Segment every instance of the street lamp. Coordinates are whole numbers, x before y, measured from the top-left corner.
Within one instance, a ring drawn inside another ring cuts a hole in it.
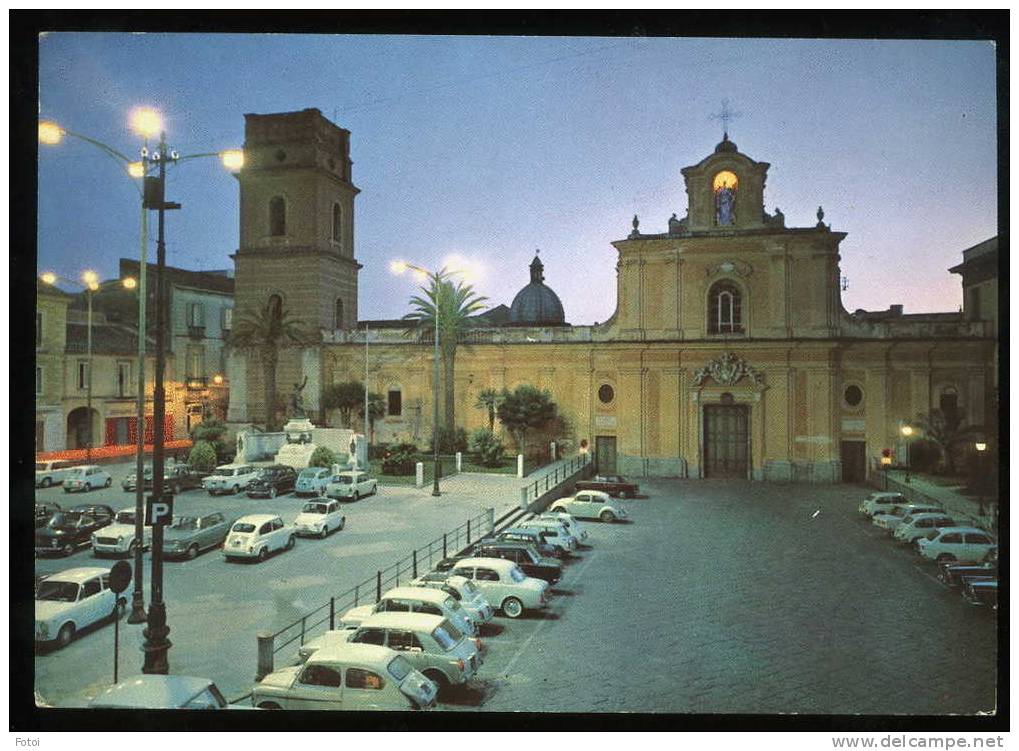
[[[979,441],[974,444],[977,453],[977,478],[979,505],[979,513],[981,517],[985,514],[984,504],[984,491],[983,460],[987,446],[987,442]]]
[[[435,272],[431,272],[419,266],[400,260],[395,260],[390,263],[391,272],[399,275],[410,269],[420,282],[431,278],[435,284],[435,298],[433,302],[433,317],[435,322],[434,341],[433,408],[433,486],[432,495],[436,497],[440,496],[439,481],[440,468],[439,457],[439,379],[440,375],[439,362],[439,331],[440,327],[439,314],[440,310],[439,301],[444,277],[450,273],[445,269]],[[460,273],[456,271],[451,273]]]
[[[911,460],[910,451],[911,445],[909,440],[915,431],[909,424],[901,426],[900,431],[902,435],[906,440],[905,446],[906,466],[905,484],[910,484],[911,480],[910,471],[911,473]]]

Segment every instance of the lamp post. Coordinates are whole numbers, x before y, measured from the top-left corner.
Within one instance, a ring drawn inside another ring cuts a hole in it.
[[[914,429],[909,424],[901,426],[900,431],[902,435],[906,440],[905,445],[906,469],[905,483],[910,485],[911,479],[911,461],[910,450],[911,446],[909,438],[914,434]]]
[[[985,512],[984,503],[984,491],[983,460],[987,447],[987,443],[983,441],[979,441],[974,444],[977,454],[977,476],[976,481],[978,486],[979,510],[979,515],[983,516]]]

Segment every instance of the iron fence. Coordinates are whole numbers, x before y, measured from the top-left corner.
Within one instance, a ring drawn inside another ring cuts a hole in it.
[[[582,470],[592,462],[589,454],[580,454],[565,464],[561,464],[551,471],[529,483],[521,490],[522,504],[526,505],[533,502],[546,493],[556,488]]]

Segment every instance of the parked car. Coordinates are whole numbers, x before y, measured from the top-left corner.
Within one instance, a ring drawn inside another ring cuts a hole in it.
[[[75,463],[67,460],[55,460],[51,461],[35,462],[35,486],[38,487],[46,488],[63,482],[72,469],[76,467]]]
[[[481,541],[474,547],[473,556],[481,558],[499,558],[516,563],[526,576],[543,580],[552,586],[562,579],[562,567],[559,561],[554,558],[541,558],[529,544],[525,543],[491,540]]]
[[[250,481],[246,487],[246,494],[249,498],[254,497],[263,497],[274,498],[278,495],[293,492],[297,481],[297,474],[294,468],[286,465],[274,465],[258,469],[256,478]]]
[[[76,491],[85,492],[100,488],[109,488],[112,483],[112,478],[107,472],[97,465],[84,465],[70,468],[64,477],[63,486],[64,493],[68,493]]]
[[[576,549],[579,541],[569,532],[565,524],[558,519],[542,518],[536,517],[517,523],[516,528],[535,529],[540,532],[545,543],[552,546],[556,551],[557,557],[568,558]]]
[[[921,538],[916,542],[920,554],[925,558],[939,562],[952,560],[964,563],[974,563],[983,559],[996,544],[988,532],[974,527],[949,527],[939,531],[933,539]]]
[[[114,517],[113,523],[92,534],[91,540],[94,557],[105,554],[114,555],[133,555],[136,547],[136,515],[134,506],[119,510]],[[142,549],[148,549],[151,544],[151,527],[143,525],[143,532]]]
[[[482,661],[479,640],[468,637],[449,620],[442,616],[423,613],[385,612],[372,615],[365,619],[350,638],[347,643],[386,646],[403,654],[413,667],[438,686],[440,693],[446,686],[463,684],[477,673]]]
[[[961,587],[968,576],[998,578],[998,547],[995,545],[990,549],[981,562],[973,564],[962,564],[947,560],[940,562],[938,577],[940,581],[950,587]]]
[[[892,534],[907,516],[928,513],[938,513],[945,514],[944,509],[931,504],[919,503],[910,503],[894,506],[888,513],[876,513],[872,518],[872,524]]]
[[[223,553],[226,558],[255,558],[261,563],[273,552],[292,549],[295,544],[296,535],[294,527],[285,525],[279,515],[265,514],[256,514],[242,517],[233,524],[223,546]]]
[[[234,521],[222,512],[213,512],[200,516],[178,516],[174,518],[172,524],[164,529],[164,556],[169,558],[182,557],[194,559],[201,551],[222,546],[227,535]]]
[[[322,500],[306,502],[294,523],[296,533],[300,535],[317,536],[324,539],[332,531],[342,530],[345,525],[345,517],[342,513],[338,500]]]
[[[114,514],[108,506],[87,507],[102,513],[88,513],[84,510],[72,509],[55,513],[45,526],[35,529],[35,554],[57,553],[66,557],[74,553],[77,548],[91,543],[92,534],[98,530],[111,524]]]
[[[332,476],[331,470],[327,468],[317,467],[306,467],[299,472],[295,487],[295,492],[297,496],[319,496],[323,495],[326,487]]]
[[[563,512],[556,512],[548,511],[540,514],[534,518],[543,519],[557,519],[562,522],[573,537],[578,540],[578,544],[588,538],[588,534],[574,517],[567,513]]]
[[[601,491],[592,490],[578,492],[573,496],[559,499],[551,505],[550,510],[554,512],[563,511],[576,518],[598,519],[604,522],[612,522],[618,519],[627,519],[627,513],[623,508],[613,505],[612,500],[607,494]]]
[[[596,490],[604,492],[611,496],[617,496],[624,499],[637,497],[639,490],[639,484],[627,480],[619,475],[595,475],[592,479],[577,481],[575,490]]]
[[[202,483],[204,488],[212,495],[231,493],[236,495],[242,488],[246,488],[249,482],[256,478],[256,468],[250,465],[236,464],[226,464],[218,467],[208,476],[203,479]]]
[[[325,489],[325,495],[330,498],[339,499],[350,499],[356,501],[365,496],[375,494],[377,490],[377,480],[370,478],[364,471],[345,471],[332,476]]]
[[[252,706],[264,709],[349,710],[385,710],[430,709],[436,705],[437,685],[415,669],[406,656],[383,646],[342,642],[315,654],[304,664],[280,669],[264,677],[252,690]]]
[[[442,616],[450,621],[466,634],[472,636],[477,636],[477,624],[471,619],[469,614],[460,604],[459,600],[440,590],[421,587],[406,586],[394,588],[386,592],[377,603],[355,607],[343,614],[342,621],[345,626],[357,626],[373,614],[385,612],[400,612],[423,613]]]
[[[478,587],[468,578],[458,575],[450,575],[444,572],[433,571],[425,574],[410,582],[410,586],[438,589],[459,601],[461,605],[469,614],[473,622],[479,625],[489,622],[494,614],[492,608]]]
[[[863,500],[858,507],[859,512],[867,516],[872,516],[877,513],[889,512],[894,506],[909,503],[908,499],[901,493],[897,492],[875,492]]]
[[[555,547],[545,542],[545,536],[540,529],[512,527],[504,530],[496,535],[494,539],[503,541],[525,543],[532,546],[539,556],[546,558],[557,558],[557,551]]]
[[[451,572],[473,580],[491,605],[500,609],[507,617],[518,618],[527,610],[539,610],[547,607],[546,592],[549,584],[543,580],[527,577],[514,562],[496,558],[482,558],[478,557],[458,560]]]
[[[138,709],[179,709],[198,710],[221,709],[252,709],[247,706],[229,705],[212,679],[178,675],[145,674],[132,677],[103,691],[89,703],[89,708]]]
[[[203,481],[210,473],[193,469],[187,464],[175,464],[164,468],[164,488],[176,495],[183,491],[203,487]],[[137,472],[132,472],[120,483],[125,491],[134,491],[137,486]],[[143,490],[152,490],[152,466],[146,466],[143,471]]]
[[[979,578],[981,579],[967,579],[962,591],[963,596],[970,604],[984,606],[997,610],[998,604],[998,578],[988,579]]]
[[[897,541],[909,544],[921,537],[929,537],[935,530],[958,525],[955,520],[942,513],[930,512],[926,513],[912,514],[903,518],[901,523],[894,531],[893,536]]]
[[[109,587],[110,569],[93,567],[70,569],[47,577],[39,583],[35,596],[35,642],[55,642],[60,648],[69,644],[76,634],[87,627],[113,617],[119,617],[123,612],[125,603]]]
[[[45,525],[55,513],[61,511],[61,507],[58,503],[46,501],[35,501],[35,529]]]

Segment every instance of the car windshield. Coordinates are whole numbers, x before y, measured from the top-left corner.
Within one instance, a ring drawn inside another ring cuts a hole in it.
[[[524,573],[517,566],[513,566],[510,570],[510,576],[513,581],[519,583],[525,581],[526,577]]]
[[[75,602],[77,598],[79,587],[78,583],[55,581],[43,581],[39,585],[35,598],[37,600],[41,600],[67,602]]]
[[[223,469],[218,468],[213,471],[212,475],[220,477],[229,477],[234,476],[234,470],[229,468]]]
[[[84,469],[82,468],[78,468],[70,470],[70,474],[73,476],[83,476],[84,474]]]
[[[339,475],[333,477],[332,480],[333,483],[342,484],[352,484],[353,478],[349,476]]]
[[[115,519],[117,523],[128,525],[132,525],[135,524],[135,510],[122,510],[117,513]]]
[[[232,531],[239,533],[252,533],[255,529],[255,525],[248,523],[238,523],[233,526]]]
[[[473,597],[480,591],[472,581],[468,579],[462,585],[462,587],[465,592]]]
[[[463,639],[463,634],[447,620],[444,620],[439,626],[434,629],[431,635],[444,651],[448,651],[456,646]]]
[[[181,530],[192,530],[196,528],[197,524],[197,518],[185,516],[183,517],[177,517],[174,522],[171,528]]]
[[[443,604],[444,608],[445,608],[452,612],[456,612],[461,610],[461,607],[459,603],[456,599],[452,597],[448,597]]]
[[[398,655],[390,661],[387,668],[389,673],[398,681],[402,681],[414,669],[410,662],[402,655]]]
[[[64,513],[58,512],[48,521],[48,526],[53,527],[72,526],[78,523],[78,522],[81,517],[81,513],[71,512],[66,512]]]
[[[462,599],[462,595],[454,587],[447,585],[442,585],[441,590],[446,593],[452,598],[458,602]]]
[[[35,468],[37,472],[42,472],[47,470],[48,464],[44,462],[41,463],[36,461]]]
[[[311,467],[303,469],[298,476],[303,479],[314,479],[319,475],[320,469],[318,468]]]
[[[327,513],[327,508],[326,504],[321,503],[309,502],[304,505],[302,510],[304,513],[321,514]]]

